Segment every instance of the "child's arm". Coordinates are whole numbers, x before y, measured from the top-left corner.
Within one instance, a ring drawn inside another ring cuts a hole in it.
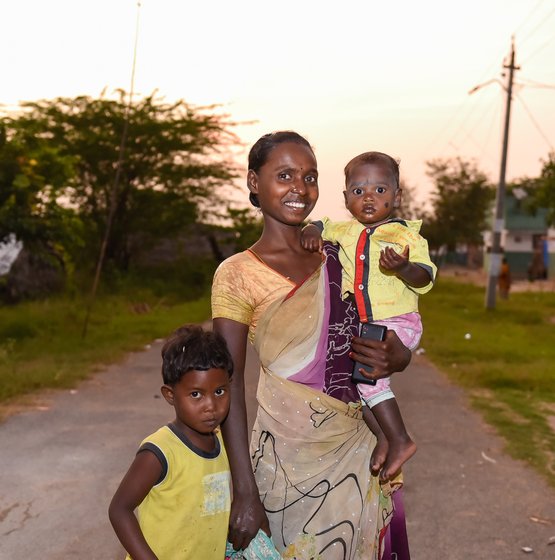
[[[409,261],[409,246],[407,245],[402,254],[398,254],[393,248],[387,247],[381,251],[379,264],[382,269],[392,272],[409,286],[416,288],[421,288],[427,286],[432,280],[429,273],[422,267]]]
[[[156,556],[145,540],[134,512],[135,508],[142,502],[152,488],[158,481],[162,472],[162,466],[159,460],[153,452],[146,450],[138,453],[116,492],[109,507],[109,517],[117,536],[125,549],[134,560],[157,560]]]
[[[322,229],[321,227],[314,223],[310,223],[302,229],[301,238],[301,244],[303,248],[309,251],[314,252],[322,252],[323,248]],[[323,224],[320,221],[319,224]]]

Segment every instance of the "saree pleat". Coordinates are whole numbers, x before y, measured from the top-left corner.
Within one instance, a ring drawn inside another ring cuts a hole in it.
[[[324,265],[285,299],[272,304],[261,318],[257,328],[254,343],[262,363],[257,394],[259,409],[251,441],[252,462],[262,501],[269,517],[273,540],[285,559],[308,560],[346,560],[379,559],[387,525],[393,512],[391,497],[383,495],[377,478],[370,474],[370,458],[376,439],[366,425],[358,402],[346,403],[321,391],[325,375],[329,312],[326,269]]]

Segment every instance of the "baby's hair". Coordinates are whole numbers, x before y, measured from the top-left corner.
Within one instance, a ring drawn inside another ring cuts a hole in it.
[[[309,142],[301,135],[293,131],[279,131],[262,135],[250,149],[248,157],[248,170],[252,170],[257,173],[266,162],[271,151],[277,146],[283,143],[290,142],[306,146],[314,153],[313,149]],[[253,193],[249,193],[249,199],[252,205],[258,208],[260,207],[257,195]]]
[[[399,171],[399,163],[389,155],[381,152],[372,151],[363,153],[353,158],[346,166],[344,170],[345,176],[345,182],[348,183],[351,174],[356,167],[369,164],[381,164],[389,168],[394,179],[396,188],[399,188],[400,184]]]
[[[162,375],[164,384],[173,385],[179,382],[183,375],[192,370],[205,371],[211,369],[224,369],[231,378],[233,371],[233,362],[224,339],[220,334],[204,330],[199,325],[189,324],[178,328],[168,337],[161,350],[162,360]]]

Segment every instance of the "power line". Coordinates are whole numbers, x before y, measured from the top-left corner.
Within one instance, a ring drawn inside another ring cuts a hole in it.
[[[527,106],[521,96],[517,92],[516,96],[519,100],[537,130],[548,145],[551,151],[555,151],[555,149],[546,135],[541,128],[539,124],[536,120]]]
[[[544,43],[537,48],[529,55],[525,59],[523,63],[523,64],[526,63],[532,58],[540,52],[547,46],[550,45],[550,44],[555,37],[555,35],[553,35]]]
[[[543,17],[541,21],[527,34],[524,38],[520,39],[520,45],[522,46],[523,43],[531,36],[543,25],[544,25],[555,12],[555,8],[554,8],[547,14],[548,15]]]
[[[539,0],[534,7],[528,14],[518,27],[517,27],[513,33],[514,37],[521,30],[528,21],[530,18],[536,11],[539,6],[543,4],[544,0]]]
[[[492,103],[486,105],[484,110],[476,120],[474,124],[470,130],[465,130],[464,125],[460,129],[467,133],[466,134],[462,141],[464,143],[468,140],[472,141],[477,148],[481,151],[482,155],[484,154],[485,150],[484,146],[480,144],[474,139],[473,134],[477,127],[484,122],[486,115],[491,112],[495,115],[495,107],[498,107],[497,98],[495,98]],[[488,155],[488,159],[493,163],[495,162],[492,157]],[[490,124],[490,130],[492,125]]]
[[[522,82],[521,86],[529,88],[551,89],[555,89],[555,84],[548,84],[520,77],[520,81]]]

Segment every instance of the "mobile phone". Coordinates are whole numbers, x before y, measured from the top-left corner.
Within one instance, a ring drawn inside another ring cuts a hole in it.
[[[363,323],[362,326],[360,337],[374,340],[383,341],[386,339],[387,327],[371,323]],[[361,368],[370,373],[375,369],[371,366],[357,362],[355,363],[351,378],[354,383],[361,383],[371,385],[376,385],[376,380],[368,379],[361,374],[359,370]]]

